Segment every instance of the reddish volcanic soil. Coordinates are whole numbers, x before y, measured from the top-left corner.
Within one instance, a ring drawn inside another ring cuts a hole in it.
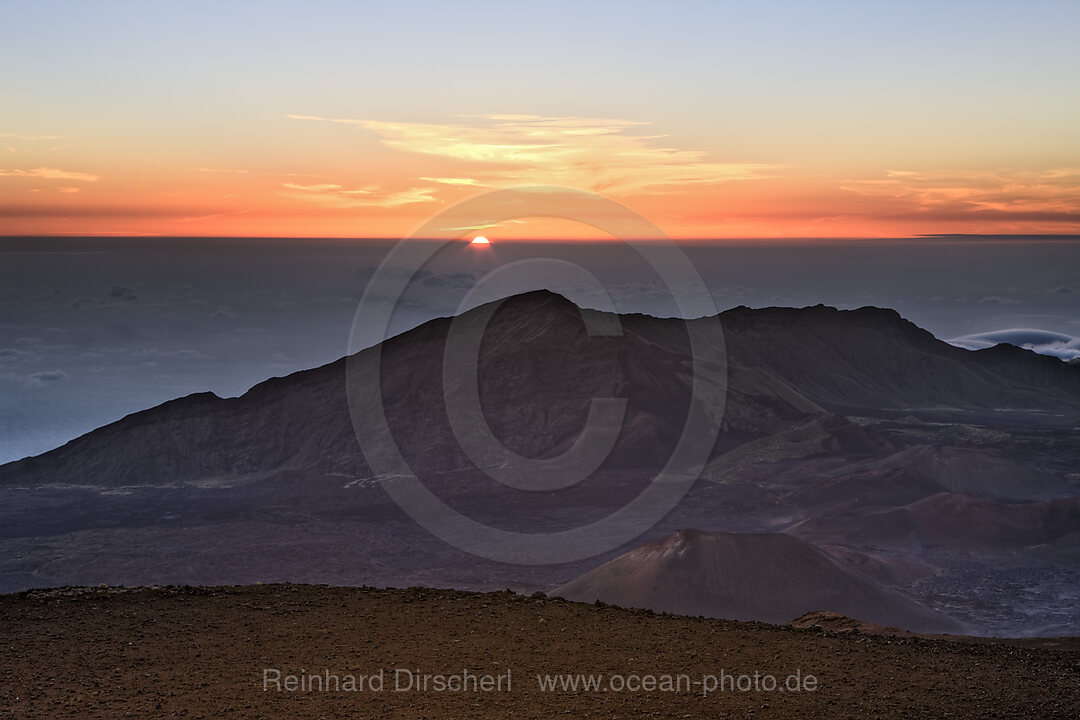
[[[504,593],[482,594],[430,589],[388,590],[277,585],[220,588],[60,589],[0,596],[0,718],[466,718],[548,718],[893,717],[1080,717],[1080,657],[1075,639],[1010,642],[980,642],[830,631],[853,625],[834,621],[806,629],[663,615]],[[502,690],[439,691],[434,688],[395,692],[394,671],[399,668],[460,679],[463,671],[501,683]],[[285,691],[285,674],[367,676],[384,669],[383,688],[347,692]],[[603,692],[541,692],[536,674],[603,674]],[[664,677],[682,675],[693,684],[722,674],[746,677],[747,692],[730,687],[705,695],[701,684],[664,691]],[[754,690],[752,675],[763,688],[772,674],[781,686],[799,670],[798,692]],[[282,670],[282,690],[263,690],[266,668]],[[817,680],[817,690],[806,690],[810,674]]]

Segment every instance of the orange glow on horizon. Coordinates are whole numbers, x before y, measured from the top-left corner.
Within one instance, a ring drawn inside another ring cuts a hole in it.
[[[681,150],[644,133],[641,121],[502,115],[449,123],[395,123],[295,115],[280,120],[278,132],[297,138],[298,148],[267,161],[266,156],[198,161],[131,151],[105,158],[80,147],[68,148],[51,135],[8,137],[8,156],[0,161],[0,235],[146,235],[224,237],[400,238],[409,236],[427,220],[462,199],[497,188],[547,184],[592,190],[627,205],[675,239],[907,237],[928,234],[1063,234],[1080,232],[1080,169],[947,170],[806,168],[762,163],[722,163],[697,150]],[[587,226],[551,217],[499,223],[499,239],[602,240],[610,237]],[[346,158],[337,149],[342,137],[368,140]]]
[[[781,23],[769,3],[698,3],[675,14],[665,2],[643,3],[627,14],[615,3],[585,3],[580,24],[535,4],[436,4],[420,14],[408,4],[381,5],[375,22],[366,3],[333,3],[332,11],[300,3],[215,3],[212,23],[200,3],[38,2],[8,4],[3,111],[0,115],[0,235],[402,238],[464,199],[487,191],[532,185],[588,190],[624,204],[676,239],[911,236],[929,234],[1079,234],[1080,230],[1080,94],[1071,92],[1080,58],[1072,32],[1080,20],[1077,2],[998,3],[974,19],[966,3],[788,3]],[[554,223],[492,229],[499,242],[537,236],[554,240],[601,239],[587,227]],[[489,227],[483,218],[458,231],[464,241]],[[401,38],[414,40],[402,56]]]

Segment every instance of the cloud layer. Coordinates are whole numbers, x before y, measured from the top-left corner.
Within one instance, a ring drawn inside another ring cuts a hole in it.
[[[1066,361],[1073,361],[1080,358],[1080,338],[1065,334],[1027,328],[1015,328],[1005,330],[968,335],[947,341],[952,344],[974,350],[982,349],[1004,343],[1031,350],[1037,353],[1057,357]]]
[[[930,220],[989,219],[1073,223],[1080,223],[1080,168],[1067,167],[1040,171],[975,171],[944,173],[928,173],[904,170],[889,170],[885,178],[849,181],[841,186],[845,190],[882,199],[897,211],[921,215]]]
[[[458,123],[421,123],[322,117],[307,115],[288,115],[290,119],[354,125],[377,133],[385,146],[404,152],[432,156],[462,165],[461,177],[424,177],[419,179],[439,184],[465,186],[529,184],[572,186],[621,195],[675,191],[682,187],[765,177],[776,169],[765,164],[715,162],[707,159],[704,151],[680,149],[663,143],[667,136],[631,134],[649,123],[620,119],[500,114],[459,116]]]
[[[64,180],[86,182],[95,182],[101,179],[99,175],[88,173],[71,171],[47,167],[40,167],[29,170],[13,169],[0,169],[0,176],[32,178],[51,180]]]
[[[314,203],[327,208],[379,207],[390,208],[419,203],[437,202],[433,188],[414,187],[386,193],[379,185],[372,185],[355,188],[347,188],[341,185],[327,183],[308,185],[292,183],[282,183],[285,190],[281,192],[283,196]]]

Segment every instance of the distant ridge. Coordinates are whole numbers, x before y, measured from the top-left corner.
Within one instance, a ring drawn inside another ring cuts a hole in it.
[[[719,315],[726,340],[729,374],[720,450],[786,431],[831,412],[886,416],[962,413],[969,419],[991,420],[1004,409],[1009,423],[1080,417],[1080,368],[1008,345],[974,352],[947,345],[890,310],[869,307],[845,312],[820,305],[807,308],[735,308]],[[656,469],[666,460],[687,419],[691,354],[684,320],[622,315],[622,337],[591,337],[585,332],[577,306],[557,294],[539,290],[506,299],[492,318],[481,349],[480,384],[483,406],[493,431],[511,450],[532,458],[560,454],[580,433],[591,397],[625,397],[629,403],[623,429],[606,467]],[[45,454],[0,466],[0,482],[119,485],[191,482],[211,478],[263,476],[280,472],[362,474],[369,472],[354,435],[346,401],[344,359],[324,366],[259,383],[241,397],[222,399],[210,393],[193,394],[126,417]],[[451,319],[441,317],[383,342],[383,388],[388,419],[406,458],[420,471],[437,472],[470,467],[451,432],[443,405],[442,350]]]

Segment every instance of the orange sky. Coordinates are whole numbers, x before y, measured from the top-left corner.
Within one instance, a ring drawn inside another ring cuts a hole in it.
[[[273,12],[245,3],[167,8],[117,2],[90,10],[71,3],[19,4],[0,36],[0,62],[25,69],[0,80],[0,234],[402,237],[451,204],[489,189],[538,184],[566,186],[600,192],[633,208],[675,238],[871,237],[945,233],[1079,233],[1080,222],[1080,96],[1068,90],[1080,69],[1075,43],[1054,41],[1080,14],[1058,3],[1037,11],[992,3],[950,5],[930,18],[907,3],[823,4],[819,13],[785,3],[790,23],[777,24],[774,12],[731,4],[690,4],[681,18],[648,4],[633,19],[592,6],[570,27],[556,13],[465,5],[421,25],[407,11],[386,9],[374,19],[356,6],[284,6]],[[490,237],[594,237],[596,232],[573,222],[543,220],[483,229]],[[459,42],[455,27],[476,34],[482,42]]]
[[[490,189],[533,183],[583,188],[615,198],[653,221],[672,236],[689,238],[905,236],[928,233],[1058,233],[1080,231],[1080,169],[925,172],[896,168],[849,178],[782,164],[720,162],[702,151],[676,148],[672,138],[653,136],[643,123],[575,118],[504,117],[456,118],[444,124],[322,120],[297,116],[280,119],[310,144],[341,142],[342,155],[310,158],[296,166],[269,153],[256,164],[212,167],[169,165],[132,158],[96,162],[91,151],[64,146],[62,138],[5,137],[11,168],[2,169],[4,234],[141,234],[235,236],[401,237],[452,203]],[[565,221],[529,220],[483,231],[493,237],[594,237],[589,227]],[[351,148],[349,134],[364,135],[370,147]]]

